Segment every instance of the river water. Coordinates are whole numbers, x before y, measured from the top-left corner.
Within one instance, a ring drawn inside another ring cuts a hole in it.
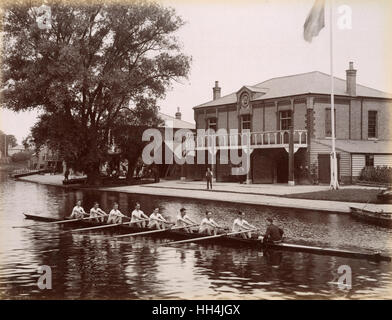
[[[155,206],[159,206],[164,216],[172,220],[183,205],[194,220],[199,220],[207,208],[213,210],[215,219],[228,227],[239,208],[245,211],[249,222],[263,226],[267,217],[273,216],[279,226],[284,227],[286,240],[295,242],[356,250],[376,250],[392,255],[392,230],[360,223],[347,215],[276,209],[208,201],[198,201],[97,191],[77,191],[25,182],[9,180],[3,174],[0,187],[0,299],[7,299],[317,299],[337,299],[392,298],[392,263],[323,256],[311,254],[289,252],[265,254],[254,249],[236,248],[199,243],[181,245],[177,247],[163,246],[166,240],[159,237],[138,237],[116,240],[110,239],[110,230],[79,233],[60,233],[63,227],[56,225],[43,225],[30,229],[12,227],[37,223],[24,218],[22,212],[57,217],[68,216],[76,200],[81,198],[87,211],[94,201],[99,201],[103,209],[108,210],[114,201],[118,202],[123,213],[129,213],[135,202],[139,200],[144,211],[149,214]],[[39,277],[38,268],[43,265],[50,266],[52,271],[52,289],[38,289],[37,282]],[[343,265],[348,266],[352,274],[351,288],[340,289],[338,268]]]

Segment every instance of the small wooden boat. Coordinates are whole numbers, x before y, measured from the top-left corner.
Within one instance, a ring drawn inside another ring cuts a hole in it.
[[[387,189],[383,190],[379,193],[377,194],[377,198],[379,202],[385,204],[392,203],[392,187],[388,187]]]
[[[350,207],[351,215],[356,218],[363,221],[376,225],[388,228],[392,228],[392,213],[385,212],[381,211],[377,212],[377,211],[366,210],[363,208]]]
[[[280,243],[263,243],[260,239],[254,238],[250,239],[246,239],[236,236],[223,236],[221,237],[203,241],[206,242],[221,245],[245,248],[252,248],[266,250],[288,251],[309,253],[321,255],[336,256],[377,261],[391,261],[391,257],[382,254],[378,252],[369,251],[358,252],[354,251],[303,245],[279,242]],[[188,233],[183,231],[166,229],[164,232],[150,234],[147,236],[156,237],[163,237],[176,240],[195,239],[202,237],[197,233]],[[110,232],[117,233],[134,233],[146,231],[150,231],[152,229],[131,226],[128,224],[120,224],[110,229]],[[80,220],[68,223],[62,226],[66,228],[84,227],[104,225],[105,224],[84,220]],[[49,222],[61,221],[63,219],[28,214],[24,214],[26,219],[30,219],[38,221]]]
[[[66,180],[63,180],[62,183],[63,185],[80,184],[85,184],[87,180],[87,178],[83,177],[79,178],[74,178]]]
[[[41,174],[43,174],[49,171],[45,169],[41,169],[39,170],[20,170],[14,171],[11,175],[11,177],[15,179],[32,175]]]

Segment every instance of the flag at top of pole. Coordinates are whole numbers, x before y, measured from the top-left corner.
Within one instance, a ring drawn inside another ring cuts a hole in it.
[[[330,187],[335,190],[339,188],[338,177],[338,169],[336,152],[335,147],[335,122],[334,99],[334,83],[333,60],[333,0],[329,0],[330,14],[330,59],[330,63],[331,101],[331,139],[332,145],[330,157],[330,174],[331,178],[330,183]],[[308,15],[304,24],[304,29],[303,34],[304,38],[307,42],[311,42],[313,37],[318,36],[319,32],[324,28],[325,24],[325,0],[316,0]]]
[[[313,37],[318,36],[319,32],[324,28],[325,24],[325,19],[324,15],[325,7],[325,0],[316,0],[308,15],[304,24],[304,30],[303,34],[304,38],[307,42],[311,42]]]

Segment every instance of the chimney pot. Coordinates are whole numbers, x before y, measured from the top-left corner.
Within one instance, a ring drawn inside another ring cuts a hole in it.
[[[181,120],[182,115],[180,111],[180,109],[181,108],[177,107],[177,112],[175,114],[175,118],[179,120]]]
[[[350,69],[346,70],[346,92],[351,96],[356,96],[356,74],[357,70],[353,68],[355,67],[354,66],[353,62],[349,62],[349,68]]]
[[[215,81],[215,87],[213,87],[213,100],[219,99],[221,96],[221,88],[219,86],[219,82],[217,81]]]

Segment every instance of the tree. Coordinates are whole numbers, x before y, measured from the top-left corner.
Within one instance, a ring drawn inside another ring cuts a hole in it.
[[[22,152],[18,152],[12,155],[11,158],[13,162],[24,162],[31,159],[32,153],[31,151],[20,151]]]
[[[0,151],[3,155],[8,156],[8,149],[10,146],[13,147],[17,146],[17,141],[14,135],[8,135],[4,133],[4,132],[0,130]]]
[[[17,146],[17,140],[14,135],[7,135],[7,142],[8,146],[14,147]]]
[[[147,99],[153,104],[159,98],[163,98],[172,81],[177,81],[188,74],[191,59],[182,53],[175,32],[184,24],[173,9],[149,2],[139,1],[126,4],[100,4],[85,6],[74,6],[57,3],[51,5],[50,29],[44,29],[36,22],[38,11],[23,4],[13,4],[5,10],[3,29],[4,49],[2,62],[3,88],[3,101],[2,106],[15,111],[37,108],[44,111],[31,131],[37,148],[45,144],[75,169],[84,171],[87,175],[90,183],[96,182],[100,164],[108,158],[108,137],[111,130],[126,114],[123,110],[134,110]],[[138,112],[130,112],[135,117],[139,117]],[[134,122],[142,121],[142,118],[133,118]]]
[[[158,117],[158,109],[154,100],[148,99],[144,99],[139,102],[133,110],[125,110],[122,117],[118,119],[111,133],[115,144],[121,149],[121,159],[128,161],[128,165],[127,180],[132,179],[135,166],[142,153],[143,149],[147,143],[147,142],[142,141],[142,136],[144,131],[149,128],[156,128],[164,122]]]
[[[35,150],[35,145],[33,136],[30,133],[27,137],[22,140],[22,144],[26,150]]]

